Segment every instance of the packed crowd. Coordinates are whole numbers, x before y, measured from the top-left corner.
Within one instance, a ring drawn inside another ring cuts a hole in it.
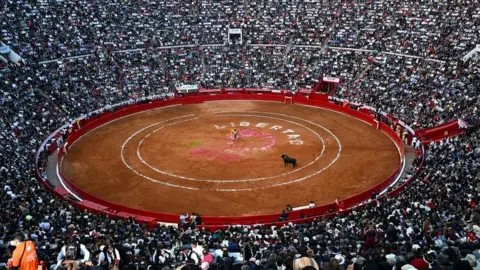
[[[459,0],[451,1],[447,0],[433,1],[404,1],[386,0],[384,1],[347,1],[342,4],[341,12],[333,31],[329,44],[333,46],[353,47],[380,51],[429,57],[446,60],[451,59],[457,59],[465,54],[465,51],[474,48],[480,36],[479,22],[480,18],[480,6],[478,2],[466,0]]]
[[[479,41],[479,3],[475,1],[340,1],[210,1],[85,1],[7,0],[0,13],[2,28],[0,39],[25,59],[26,64],[9,66],[0,72],[0,268],[11,256],[11,240],[32,240],[36,245],[38,258],[53,265],[66,258],[70,246],[77,250],[76,259],[105,267],[105,260],[122,268],[170,267],[180,262],[192,263],[203,269],[240,267],[244,270],[257,269],[302,269],[306,265],[327,270],[352,269],[480,269],[480,209],[478,205],[480,169],[480,131],[473,130],[462,136],[430,145],[426,153],[423,171],[397,198],[381,198],[378,202],[351,214],[304,224],[289,224],[284,227],[259,226],[254,228],[232,227],[214,233],[192,225],[192,217],[184,217],[179,228],[160,226],[151,230],[133,220],[112,219],[82,211],[55,197],[36,181],[34,171],[33,157],[42,140],[63,123],[108,105],[149,96],[164,98],[179,84],[197,84],[207,88],[232,87],[261,87],[296,91],[313,85],[322,75],[338,77],[342,82],[336,96],[370,105],[392,114],[419,128],[434,126],[459,117],[478,122],[480,64],[457,61]],[[204,44],[225,44],[228,27],[244,29],[245,44],[210,46]],[[447,62],[387,55],[384,51],[436,58]],[[348,51],[331,47],[351,47],[378,51]],[[160,48],[173,45],[190,45],[176,48]],[[129,49],[142,49],[137,51],[121,52]],[[199,224],[198,214],[193,222]],[[82,55],[76,59],[63,59]]]
[[[152,48],[172,45],[223,44],[227,41],[228,28],[243,28],[246,43],[264,44],[327,45],[367,49],[433,57],[440,59],[458,59],[474,47],[479,39],[480,4],[476,1],[462,0],[421,1],[398,1],[392,0],[370,1],[269,1],[265,0],[255,1],[226,0],[220,1],[206,0],[191,2],[182,0],[136,1],[87,1],[7,0],[0,18],[2,25],[1,39],[8,43],[22,54],[38,61],[92,53],[103,48],[127,49]]]
[[[441,124],[453,119],[460,118],[468,119],[478,114],[478,106],[480,101],[478,97],[478,87],[480,83],[480,64],[476,63],[469,66],[461,66],[456,63],[447,64],[394,56],[395,57],[385,57],[383,61],[370,66],[366,69],[363,77],[359,79],[353,87],[342,88],[337,94],[350,100],[375,107],[392,114],[418,128],[422,126],[431,127]]]

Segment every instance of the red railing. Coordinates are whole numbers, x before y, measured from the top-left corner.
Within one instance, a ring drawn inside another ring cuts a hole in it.
[[[417,131],[417,135],[422,138],[423,143],[426,144],[430,143],[432,141],[436,141],[441,140],[448,137],[453,137],[465,132],[466,130],[461,128],[458,123],[458,120],[452,120],[444,124],[431,128],[422,129]]]
[[[82,129],[73,124],[73,130],[66,140],[69,145],[89,131],[112,120],[131,114],[164,106],[179,104],[192,104],[218,100],[259,100],[283,102],[285,97],[281,94],[259,93],[252,94],[250,88],[247,94],[245,90],[228,92],[228,88],[220,94],[212,94],[206,91],[204,95],[195,95],[165,100],[153,101],[147,104],[134,104],[116,108],[114,112],[106,112],[88,119],[84,119],[79,122]],[[82,208],[99,213],[125,217],[132,216],[141,221],[153,224],[158,221],[173,223],[177,223],[180,215],[174,214],[152,212],[131,208],[98,198],[86,192],[67,179],[59,168],[59,173],[66,187],[84,200],[76,205]],[[318,206],[314,208],[289,213],[289,221],[307,221],[316,217],[333,215],[347,211],[361,203],[369,200],[373,191],[379,193],[389,187],[399,174],[402,168],[402,162],[397,169],[386,179],[372,188],[339,202]],[[276,213],[268,215],[246,216],[236,217],[204,216],[203,220],[206,227],[214,229],[225,224],[281,224],[276,221],[280,214]],[[304,96],[293,96],[293,102],[295,103],[320,107],[343,113],[374,125],[374,118],[371,114],[355,110],[328,102],[326,96],[314,100]],[[380,129],[390,137],[398,148],[403,162],[404,152],[403,144],[394,131],[384,124],[380,122]],[[64,154],[61,147],[58,156],[59,166]],[[37,175],[41,177],[40,173],[37,169]],[[302,220],[301,217],[309,217]]]
[[[321,218],[327,218],[339,215],[347,214],[354,210],[359,210],[368,205],[366,204],[358,204],[350,208],[343,210],[335,211],[330,213],[311,216],[301,219],[290,219],[287,221],[267,222],[265,223],[257,222],[251,225],[246,226],[248,227],[252,227],[256,225],[274,226],[280,227],[289,223],[297,224],[300,223],[304,223],[314,221]],[[421,171],[423,167],[424,161],[424,152],[422,147],[421,161],[414,175],[403,183],[402,183],[386,194],[386,196],[391,197],[395,197],[399,195],[418,175]],[[204,228],[210,231],[215,231],[221,229],[226,229],[229,225],[202,225],[198,227]],[[378,200],[382,199],[385,195],[373,200],[371,200],[370,203],[376,202]]]

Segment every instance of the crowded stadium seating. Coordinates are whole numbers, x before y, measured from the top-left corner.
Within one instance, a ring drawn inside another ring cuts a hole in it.
[[[353,269],[478,269],[480,265],[480,137],[479,124],[480,62],[462,58],[480,42],[480,2],[465,0],[409,1],[385,0],[373,1],[270,1],[204,0],[200,1],[168,0],[123,1],[57,0],[7,0],[2,2],[0,40],[20,56],[21,60],[0,64],[0,268],[10,257],[8,244],[15,233],[22,233],[35,242],[41,260],[53,266],[60,249],[69,239],[76,238],[95,254],[101,244],[113,244],[121,253],[122,267],[145,269],[153,263],[150,258],[157,249],[178,250],[197,241],[217,257],[223,247],[245,259],[236,262],[243,269],[293,269],[292,262],[297,256],[313,257],[323,269],[342,269],[354,263]],[[266,88],[293,91],[313,87],[321,76],[336,76],[341,82],[334,96],[357,103],[366,104],[390,114],[419,130],[431,128],[462,118],[469,127],[459,136],[426,141],[423,168],[397,196],[383,196],[373,203],[348,213],[275,227],[268,226],[230,227],[215,231],[204,230],[201,224],[180,223],[180,227],[161,225],[151,228],[132,219],[114,218],[87,212],[56,196],[36,180],[36,168],[45,176],[46,150],[37,164],[33,162],[36,151],[47,136],[65,123],[106,106],[129,100],[132,104],[143,97],[167,98],[179,84],[197,84],[204,88]],[[228,44],[228,27],[243,28],[243,44]],[[202,268],[231,268],[233,261],[222,260],[217,263],[202,264]],[[177,259],[160,266],[171,268]]]

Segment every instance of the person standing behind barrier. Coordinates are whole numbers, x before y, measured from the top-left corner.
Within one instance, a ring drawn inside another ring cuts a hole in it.
[[[29,240],[25,242],[23,234],[15,234],[13,241],[11,241],[11,245],[16,247],[12,255],[12,257],[9,261],[10,269],[19,270],[36,270],[38,266],[38,261],[35,244]]]
[[[189,215],[184,213],[181,213],[180,218],[180,222],[179,222],[181,227],[183,228],[184,226],[188,224],[187,220],[189,217]]]

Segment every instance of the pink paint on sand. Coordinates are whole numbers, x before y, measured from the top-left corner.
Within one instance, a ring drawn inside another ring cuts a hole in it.
[[[225,142],[226,146],[219,150],[219,146],[203,147],[199,147],[191,149],[189,153],[193,155],[196,155],[206,159],[223,161],[227,162],[236,161],[260,152],[268,151],[270,149],[276,144],[275,138],[270,134],[259,131],[249,130],[243,130],[239,132],[239,136],[237,141],[232,139],[231,135],[227,135]],[[255,147],[246,146],[238,140],[244,141],[244,140],[248,141],[248,138],[260,138],[263,143],[263,145]]]
[[[245,152],[249,152],[251,150],[259,150],[264,151],[268,150],[273,147],[276,143],[275,139],[271,134],[259,131],[249,130],[241,130],[243,131],[239,131],[238,136],[239,140],[248,138],[255,137],[262,139],[262,141],[266,141],[264,145],[257,148],[246,148],[240,145],[236,144],[236,141],[231,138],[231,136],[227,135],[227,139],[225,143],[231,147],[238,149],[240,149]]]

